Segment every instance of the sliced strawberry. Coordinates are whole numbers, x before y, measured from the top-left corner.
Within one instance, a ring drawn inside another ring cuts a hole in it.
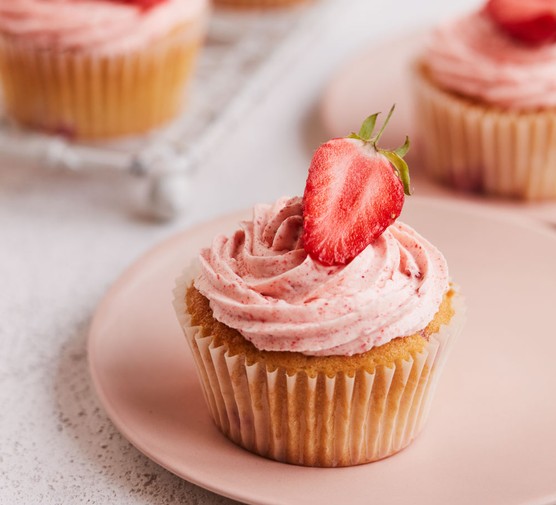
[[[143,10],[147,10],[168,0],[109,0],[116,3],[120,3],[132,5],[139,7]]]
[[[376,145],[392,113],[393,107],[378,135],[371,138],[376,123],[377,113],[366,120],[358,134],[353,134],[348,138],[333,139],[318,148],[310,165],[303,201],[303,237],[304,247],[311,257],[326,265],[347,264],[391,225],[400,214],[404,203],[404,192],[410,195],[408,167],[403,158],[409,147],[409,140],[401,147],[394,151],[381,150]]]
[[[489,0],[485,8],[486,12],[496,24],[510,36],[526,44],[537,45],[556,42],[556,0]]]

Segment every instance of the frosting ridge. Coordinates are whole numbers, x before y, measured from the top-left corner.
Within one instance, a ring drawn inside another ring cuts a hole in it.
[[[432,33],[427,43],[423,60],[434,81],[449,90],[471,97],[478,98],[490,104],[510,109],[527,110],[544,107],[556,106],[556,74],[553,69],[556,62],[556,43],[537,47],[528,46],[512,38],[500,29],[485,12],[479,11],[439,26]]]
[[[302,227],[302,198],[280,198],[274,205],[255,205],[253,220],[242,222],[240,228],[231,236],[217,236],[210,247],[200,252],[200,273],[195,280],[195,287],[208,298],[215,319],[237,330],[260,350],[295,351],[310,355],[354,355],[383,344],[397,337],[410,335],[421,331],[433,318],[449,285],[447,265],[441,253],[411,228],[400,222],[395,223],[347,265],[324,266],[310,257],[303,248]]]

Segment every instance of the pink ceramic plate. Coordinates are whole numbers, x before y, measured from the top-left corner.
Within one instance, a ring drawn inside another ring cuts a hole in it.
[[[240,449],[221,436],[208,417],[189,351],[176,321],[171,304],[174,279],[197,251],[217,233],[231,231],[245,214],[228,216],[182,233],[155,248],[129,269],[109,292],[97,311],[90,333],[89,354],[91,373],[99,396],[113,422],[136,447],[158,463],[187,480],[231,498],[258,504],[402,504],[548,504],[556,500],[556,344],[554,318],[556,283],[556,235],[528,222],[512,223],[509,218],[491,210],[412,198],[407,204],[403,216],[446,253],[453,277],[468,299],[468,322],[447,364],[425,431],[408,449],[384,461],[357,467],[337,469],[302,468],[269,461]]]

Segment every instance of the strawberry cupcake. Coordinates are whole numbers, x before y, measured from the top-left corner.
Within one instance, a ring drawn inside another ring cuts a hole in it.
[[[233,235],[216,237],[177,282],[174,304],[179,320],[192,351],[211,416],[219,430],[232,441],[251,452],[282,462],[315,467],[349,466],[371,462],[392,455],[407,446],[422,429],[430,409],[432,394],[451,343],[461,326],[462,302],[449,280],[446,262],[440,251],[410,227],[397,221],[409,184],[407,168],[402,158],[409,144],[393,152],[376,147],[381,132],[373,136],[376,115],[371,116],[357,135],[327,142],[316,151],[310,167],[304,197],[283,198],[271,205],[256,205],[252,219],[242,223]]]
[[[196,53],[202,40],[207,9],[207,0],[0,0],[0,73],[6,112],[17,122],[23,126],[79,139],[109,138],[145,132],[171,119],[179,110],[184,92],[184,87],[191,73]]]
[[[418,141],[425,168],[434,178],[462,189],[483,192],[487,194],[527,200],[551,199],[556,197],[556,46],[556,0],[490,0],[481,10],[444,24],[433,31],[426,47],[414,68],[414,85],[416,100],[416,116],[422,136]]]

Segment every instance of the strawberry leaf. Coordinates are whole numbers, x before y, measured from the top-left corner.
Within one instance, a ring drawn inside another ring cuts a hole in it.
[[[394,150],[395,153],[402,158],[406,155],[409,150],[410,146],[410,141],[408,136],[407,135],[404,144],[398,148]]]
[[[394,151],[380,150],[378,151],[388,159],[395,169],[398,176],[402,182],[404,189],[404,193],[408,196],[412,194],[410,184],[409,168],[407,164],[403,158]]]
[[[357,136],[360,140],[368,141],[370,140],[375,128],[377,118],[380,113],[375,113],[367,118],[363,123]]]

